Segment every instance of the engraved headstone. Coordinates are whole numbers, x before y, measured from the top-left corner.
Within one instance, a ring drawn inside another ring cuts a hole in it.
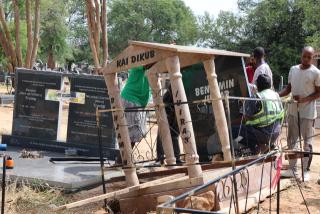
[[[18,69],[16,72],[16,91],[14,109],[13,124],[12,135],[35,138],[40,138],[46,140],[56,140],[58,123],[59,107],[59,103],[51,101],[45,99],[47,89],[53,89],[58,90],[61,86],[61,75],[54,72],[36,72],[28,70],[24,70]]]
[[[74,75],[70,77],[71,93],[81,93],[85,94],[85,100],[84,104],[74,102],[69,104],[68,130],[67,142],[76,142],[79,144],[85,144],[89,146],[93,146],[97,147],[98,139],[96,123],[96,108],[103,109],[110,109],[110,103],[104,79],[102,76],[82,76]],[[100,119],[101,130],[103,146],[110,148],[115,148],[115,142],[113,136],[114,134],[112,118],[112,112],[102,113]]]
[[[19,146],[25,148],[32,148],[62,152],[69,148],[77,149],[79,155],[98,156],[99,152],[95,110],[97,106],[102,109],[110,108],[110,105],[105,83],[103,77],[82,75],[66,74],[57,72],[41,71],[35,71],[23,69],[16,69],[16,91],[13,122],[12,135],[2,135],[2,142],[10,145]],[[101,116],[103,152],[107,158],[113,159],[118,155],[119,151],[116,147],[111,113],[105,113]],[[69,114],[68,118],[65,113]]]
[[[219,87],[222,95],[228,90],[229,96],[249,97],[249,91],[243,61],[241,57],[223,56],[218,56],[215,60],[215,65]],[[206,159],[208,156],[208,146],[213,147],[218,145],[218,142],[212,142],[219,138],[215,135],[216,131],[214,118],[211,103],[205,104],[191,104],[189,105],[197,146],[197,150],[200,157]],[[210,93],[205,71],[203,64],[201,63],[182,69],[183,81],[188,101],[192,102],[197,100],[210,99]],[[235,124],[239,123],[241,119],[240,108],[241,106],[237,100],[230,100],[230,110],[232,123]]]

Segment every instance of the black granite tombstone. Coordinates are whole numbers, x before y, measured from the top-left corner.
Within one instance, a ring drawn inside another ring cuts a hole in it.
[[[220,90],[222,94],[228,91],[230,96],[249,97],[249,91],[243,61],[241,57],[220,56],[215,59],[215,66]],[[189,104],[197,146],[198,153],[201,159],[206,160],[211,151],[208,151],[208,146],[214,150],[213,146],[220,145],[216,142],[212,142],[218,140],[218,137],[216,133],[215,122],[213,113],[211,103],[205,104]],[[188,101],[202,100],[210,98],[210,93],[205,71],[203,64],[201,63],[182,69],[183,81]],[[237,124],[241,121],[240,106],[237,100],[230,100],[230,108],[232,124]]]
[[[50,101],[45,99],[47,89],[51,89],[60,90],[61,84],[61,75],[54,72],[37,72],[29,70],[17,69],[16,74],[16,91],[14,109],[13,123],[12,134],[16,136],[39,138],[46,140],[56,140],[58,123],[59,109],[59,102]]]
[[[91,147],[97,147],[98,139],[96,123],[96,108],[103,109],[110,109],[110,104],[107,92],[107,90],[104,78],[100,76],[73,75],[69,77],[71,86],[71,94],[81,93],[85,94],[85,102],[83,103],[70,102],[69,108],[68,127],[67,142],[82,144]],[[112,118],[112,113],[111,112],[107,113],[102,113],[100,119],[102,143],[105,148],[115,148],[115,142],[113,125]]]
[[[21,69],[16,69],[16,91],[12,131],[12,135],[2,135],[2,142],[9,145],[18,146],[25,148],[33,148],[58,152],[65,152],[66,149],[71,148],[77,149],[79,155],[94,156],[98,156],[99,152],[95,112],[97,106],[106,108],[110,108],[107,91],[103,77],[65,74],[57,72],[41,71],[36,71]],[[103,151],[106,157],[110,159],[115,159],[119,152],[115,147],[115,141],[111,114],[106,113],[102,115],[102,133]],[[57,137],[59,124],[63,122],[58,120],[65,119],[60,112],[64,103],[69,101],[69,114],[67,136],[67,142],[58,142]],[[71,80],[70,94],[61,87],[62,80],[66,77]]]

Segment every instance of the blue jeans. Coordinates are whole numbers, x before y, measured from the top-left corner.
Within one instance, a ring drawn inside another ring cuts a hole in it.
[[[240,131],[240,136],[244,138],[239,142],[243,145],[246,145],[252,152],[257,153],[259,150],[259,145],[269,145],[269,140],[272,146],[273,145],[277,139],[280,134],[281,129],[281,125],[278,121],[273,124],[265,127],[256,127],[248,125],[236,126],[232,127],[232,133],[233,139],[237,138],[239,133],[239,129]]]

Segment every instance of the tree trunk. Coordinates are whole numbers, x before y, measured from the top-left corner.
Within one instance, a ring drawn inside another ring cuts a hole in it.
[[[7,45],[8,45],[3,32],[1,29],[1,24],[0,27],[0,44],[4,52],[5,56],[7,56],[9,59],[8,65],[7,66],[9,71],[12,72],[13,70],[13,68],[11,56],[9,49]]]
[[[35,17],[34,15],[35,25],[33,39],[33,46],[31,58],[31,67],[34,64],[37,56],[37,52],[39,41],[40,22],[40,0],[36,0],[35,3]]]
[[[19,9],[18,0],[14,0],[14,14],[15,28],[15,32],[16,50],[16,54],[18,63],[17,64],[20,68],[22,65],[22,55],[20,41],[20,18]]]
[[[31,9],[30,0],[26,0],[25,2],[26,12],[27,32],[27,49],[25,61],[25,67],[27,68],[31,68],[31,59],[33,47],[32,32],[32,26]]]
[[[92,51],[94,63],[95,65],[95,73],[100,67],[99,59],[97,56],[97,50],[95,46],[94,36],[93,34],[94,22],[93,18],[92,13],[94,10],[93,6],[92,8],[92,4],[91,0],[86,0],[86,4],[87,20],[88,27],[89,43]]]
[[[52,71],[55,67],[55,62],[53,53],[52,48],[51,46],[49,51],[48,49],[48,61],[47,59],[48,68],[52,69]]]
[[[100,59],[100,33],[101,29],[100,20],[100,5],[98,0],[95,0],[95,35],[94,33],[95,37],[95,43],[97,54],[98,59]]]
[[[4,34],[3,36],[7,44],[8,52],[9,50],[10,55],[7,56],[11,61],[12,66],[15,67],[16,65],[16,58],[15,49],[12,42],[10,32],[5,19],[5,15],[2,3],[2,1],[0,1],[0,28],[2,28],[2,32],[4,32]]]
[[[108,47],[107,30],[107,9],[106,11],[107,4],[106,0],[102,0],[101,24],[102,32],[102,43],[103,55],[103,59],[102,63],[104,68],[107,64],[108,58]]]

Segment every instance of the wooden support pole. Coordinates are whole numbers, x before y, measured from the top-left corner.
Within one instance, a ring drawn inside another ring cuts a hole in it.
[[[224,156],[224,160],[228,161],[232,160],[230,149],[229,136],[228,127],[227,123],[226,116],[222,100],[216,100],[212,101],[212,106],[214,114],[215,121],[217,129],[221,144],[222,150]],[[218,84],[216,70],[215,72],[215,67],[214,58],[210,59],[203,62],[207,76],[208,81],[210,90],[210,95],[212,99],[217,99],[221,98],[221,95]]]
[[[133,162],[132,155],[132,150],[130,138],[126,120],[125,115],[123,110],[123,106],[120,97],[120,90],[118,86],[117,75],[116,73],[109,73],[104,69],[104,76],[106,83],[110,100],[111,108],[114,109],[121,109],[118,111],[113,111],[113,121],[118,142],[122,159],[122,162],[124,166],[123,170],[125,174],[127,186],[134,186],[139,184],[139,181],[137,175],[135,166]]]
[[[202,170],[200,165],[198,164],[199,160],[199,156],[198,156],[193,128],[191,116],[188,104],[183,104],[179,105],[175,105],[175,110],[181,137],[183,141],[183,144],[186,155],[186,162],[188,166],[188,174],[190,178],[198,177],[202,176]],[[169,73],[172,90],[173,95],[173,99],[175,103],[183,102],[187,102],[187,99],[182,80],[182,76],[180,70],[180,64],[178,56],[174,56],[166,59],[166,65]]]
[[[159,128],[159,132],[162,144],[163,150],[165,154],[167,164],[171,165],[176,163],[176,159],[174,155],[174,153],[170,131],[169,124],[167,119],[167,115],[163,103],[162,97],[160,93],[161,93],[160,81],[155,70],[151,68],[147,73],[148,77],[149,84],[152,90],[153,101],[155,106],[157,106],[156,111],[157,123]]]

